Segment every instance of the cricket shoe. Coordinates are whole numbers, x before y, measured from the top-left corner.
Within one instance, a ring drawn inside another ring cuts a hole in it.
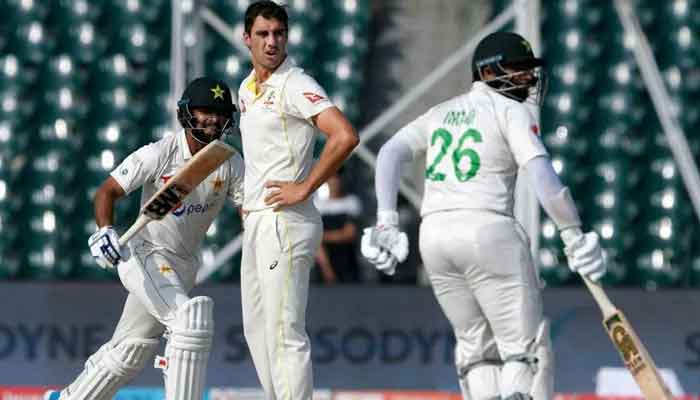
[[[50,390],[45,393],[43,397],[44,400],[59,400],[60,398],[60,393],[62,392],[58,391]]]

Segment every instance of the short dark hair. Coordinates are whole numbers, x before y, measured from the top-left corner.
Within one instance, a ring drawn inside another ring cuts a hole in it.
[[[257,17],[261,16],[266,19],[276,19],[282,23],[287,30],[288,28],[288,15],[284,6],[278,4],[273,1],[267,0],[251,3],[246,10],[244,20],[244,28],[246,33],[250,34],[254,22]]]

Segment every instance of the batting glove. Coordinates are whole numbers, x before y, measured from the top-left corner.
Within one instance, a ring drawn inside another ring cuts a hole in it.
[[[365,228],[363,231],[363,235],[361,241],[361,252],[364,257],[380,271],[387,275],[394,275],[397,263],[397,259],[388,251],[379,247],[376,243],[372,243],[373,231],[376,228]]]
[[[600,246],[598,234],[594,232],[589,232],[585,234],[578,228],[569,228],[561,231],[561,238],[565,245],[564,251],[567,257],[568,263],[571,270],[587,277],[595,282],[601,279],[605,274],[607,270],[604,252]]]
[[[120,261],[125,261],[130,257],[130,253],[128,247],[119,245],[119,237],[116,231],[110,226],[103,226],[96,231],[88,240],[88,244],[92,255],[98,265],[105,269],[116,267]]]
[[[362,244],[362,254],[379,270],[388,275],[393,275],[397,263],[405,261],[408,255],[408,238],[406,234],[398,230],[397,226],[398,222],[398,214],[394,211],[379,211],[377,225],[371,228],[367,228],[363,231]]]

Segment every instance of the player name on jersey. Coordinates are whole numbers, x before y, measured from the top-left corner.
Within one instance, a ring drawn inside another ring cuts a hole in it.
[[[465,110],[453,111],[448,111],[443,121],[443,125],[449,125],[456,126],[467,125],[471,124],[474,120],[476,114],[472,108],[468,114]]]

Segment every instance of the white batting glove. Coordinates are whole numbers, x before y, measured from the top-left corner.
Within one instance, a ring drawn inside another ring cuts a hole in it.
[[[376,228],[365,228],[363,231],[363,235],[361,241],[361,253],[368,261],[374,265],[376,269],[387,275],[394,275],[397,263],[397,259],[387,250],[381,248],[376,243],[372,243],[373,231]]]
[[[130,252],[127,246],[119,246],[119,237],[116,231],[110,226],[103,226],[96,231],[88,240],[88,244],[92,255],[98,265],[105,269],[116,267],[120,261],[126,261],[130,256]]]
[[[599,241],[599,235],[595,232],[589,232],[584,235],[578,227],[565,229],[561,233],[561,238],[565,245],[564,251],[567,257],[569,268],[573,271],[585,276],[595,282],[601,279],[605,274],[607,270],[604,252],[601,247]]]
[[[408,255],[408,238],[406,234],[398,230],[398,213],[394,211],[379,211],[377,225],[371,228],[366,228],[363,233],[362,243],[363,255],[379,270],[388,275],[393,275],[397,263],[405,261]]]

